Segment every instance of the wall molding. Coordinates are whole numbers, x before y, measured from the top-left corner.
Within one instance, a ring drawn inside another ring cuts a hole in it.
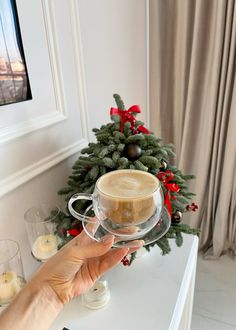
[[[77,84],[77,91],[78,91],[80,107],[81,111],[80,111],[82,122],[82,135],[84,139],[89,139],[89,125],[88,106],[87,99],[86,84],[84,67],[83,54],[83,50],[81,32],[79,16],[79,6],[77,0],[71,0],[69,3],[71,22],[72,38],[74,46],[75,56],[75,65]]]
[[[55,112],[32,119],[25,121],[27,122],[22,122],[18,124],[16,124],[3,128],[1,128],[0,133],[0,144],[27,134],[42,128],[49,126],[67,119],[67,117],[60,113],[56,112]]]
[[[43,14],[45,29],[50,61],[54,91],[55,94],[56,108],[60,113],[66,115],[67,113],[66,105],[65,100],[65,93],[63,85],[63,79],[61,69],[61,65],[60,61],[58,43],[57,39],[57,35],[55,25],[55,18],[52,1],[48,0],[41,0],[42,6]]]
[[[21,170],[20,170],[0,181],[0,197],[1,197],[37,176],[56,165],[65,160],[69,157],[81,151],[81,149],[88,145],[88,140],[82,139],[73,143],[66,147],[61,149],[46,157]]]
[[[40,129],[54,124],[64,120],[67,118],[67,112],[65,100],[65,94],[63,85],[63,81],[59,56],[58,44],[57,39],[55,27],[55,21],[54,14],[51,1],[47,0],[41,0],[43,15],[44,24],[48,49],[51,73],[55,99],[56,107],[50,114],[42,115],[14,125],[11,125],[1,128],[0,133],[0,143],[4,143],[14,139],[30,133]]]

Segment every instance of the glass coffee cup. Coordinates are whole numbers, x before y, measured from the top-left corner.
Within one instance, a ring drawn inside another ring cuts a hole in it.
[[[140,239],[150,231],[157,224],[160,219],[163,206],[163,194],[159,180],[153,175],[144,171],[134,170],[117,170],[105,174],[97,180],[93,194],[78,193],[72,196],[68,204],[68,208],[71,214],[76,218],[84,222],[93,222],[97,221],[104,229],[107,232],[114,235],[118,240],[127,241]],[[81,200],[89,200],[93,203],[89,208],[93,208],[97,220],[79,212],[74,207],[75,203]]]

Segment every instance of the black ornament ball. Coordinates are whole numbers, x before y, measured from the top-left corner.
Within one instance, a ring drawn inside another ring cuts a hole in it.
[[[168,165],[167,162],[163,159],[162,158],[161,163],[159,170],[163,172],[166,171]]]
[[[182,214],[181,212],[177,210],[178,211],[174,211],[176,212],[172,214],[171,221],[173,224],[177,224],[181,222],[182,218]]]
[[[123,155],[128,159],[132,161],[134,161],[138,159],[141,155],[142,154],[142,150],[140,146],[135,144],[126,144],[123,151]]]

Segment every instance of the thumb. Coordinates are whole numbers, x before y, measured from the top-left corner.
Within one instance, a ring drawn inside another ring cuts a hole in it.
[[[112,235],[107,235],[102,238],[101,242],[98,242],[92,239],[87,242],[87,244],[80,245],[78,248],[77,253],[78,257],[82,259],[92,258],[94,257],[98,257],[108,252],[111,248],[114,242],[114,236]]]

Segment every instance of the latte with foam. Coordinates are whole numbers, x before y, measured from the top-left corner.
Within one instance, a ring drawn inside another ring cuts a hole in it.
[[[111,172],[104,175],[98,180],[96,185],[97,191],[97,195],[99,206],[105,217],[106,217],[112,222],[118,224],[139,224],[146,221],[154,214],[156,207],[155,193],[160,187],[159,180],[152,174],[136,170],[117,170],[112,172]]]

